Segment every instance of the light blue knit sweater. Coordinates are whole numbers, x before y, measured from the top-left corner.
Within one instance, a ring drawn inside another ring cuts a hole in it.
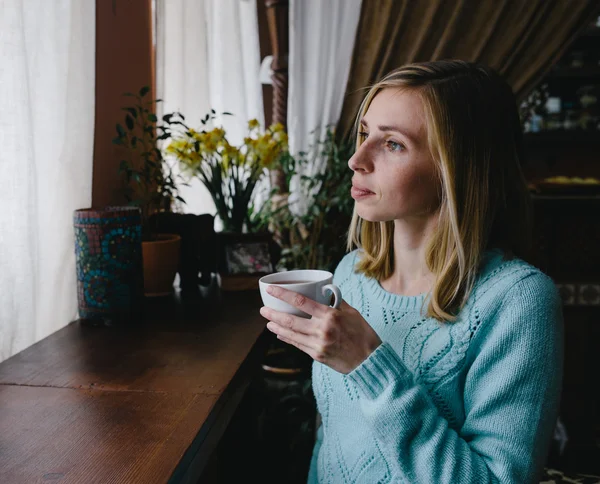
[[[441,323],[421,315],[423,296],[398,296],[385,291],[377,281],[354,272],[358,250],[346,255],[335,271],[334,281],[340,288],[346,301],[360,312],[378,334],[383,342],[361,365],[347,376],[318,363],[313,364],[313,387],[322,421],[311,463],[308,483],[358,483],[461,484],[510,483],[524,484],[535,482],[545,462],[557,415],[562,374],[563,328],[559,296],[551,279],[520,259],[504,260],[501,251],[486,252],[474,290],[455,323]]]

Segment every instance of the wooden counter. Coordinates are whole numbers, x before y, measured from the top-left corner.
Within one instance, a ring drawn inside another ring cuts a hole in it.
[[[229,422],[264,354],[270,337],[265,328],[266,321],[258,314],[261,303],[258,291],[226,294],[216,303],[185,306],[174,300],[149,301],[144,324],[115,327],[91,327],[75,322],[0,364],[0,482],[13,484],[47,482],[74,483],[195,483]]]

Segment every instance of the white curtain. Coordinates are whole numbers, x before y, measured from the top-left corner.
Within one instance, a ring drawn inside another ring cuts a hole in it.
[[[0,192],[0,337],[0,361],[7,358],[62,327],[77,317],[76,282],[72,214],[75,209],[90,206],[91,198],[95,87],[95,0],[0,0],[0,174],[2,185]]]
[[[187,124],[196,127],[201,126],[200,121],[212,108],[218,113],[229,112],[234,116],[225,116],[215,120],[225,128],[231,144],[241,143],[247,131],[247,122],[254,117],[264,126],[262,90],[259,78],[260,58],[256,0],[157,0],[156,14],[157,36],[157,94],[163,101],[159,107],[162,113],[178,111],[185,115]],[[181,187],[181,195],[187,201],[183,211],[191,213],[217,213],[207,189],[195,178],[188,187]]]
[[[328,125],[335,125],[340,117],[349,72],[356,33],[360,16],[361,0],[291,0],[290,7],[289,60],[288,125],[289,142],[291,153],[307,152],[316,140],[323,139]],[[299,191],[299,177],[294,177],[290,188],[291,198],[300,213],[308,206],[309,201],[301,198]],[[311,153],[312,163],[303,174],[310,176],[322,169],[324,163]]]

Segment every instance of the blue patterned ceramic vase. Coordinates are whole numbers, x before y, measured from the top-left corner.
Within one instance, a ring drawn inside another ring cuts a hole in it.
[[[109,324],[116,322],[137,321],[141,315],[143,300],[143,280],[141,230],[141,211],[135,207],[108,207],[100,209],[88,209],[76,210],[73,215],[74,223],[79,316],[82,321]]]

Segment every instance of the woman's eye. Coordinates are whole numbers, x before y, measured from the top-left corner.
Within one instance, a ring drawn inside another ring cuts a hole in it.
[[[401,144],[399,143],[394,141],[388,140],[386,143],[387,146],[389,150],[393,152],[400,151],[404,150],[406,148]]]
[[[359,134],[359,138],[362,140],[366,139],[368,137],[368,133],[364,131],[361,131],[357,134]]]

